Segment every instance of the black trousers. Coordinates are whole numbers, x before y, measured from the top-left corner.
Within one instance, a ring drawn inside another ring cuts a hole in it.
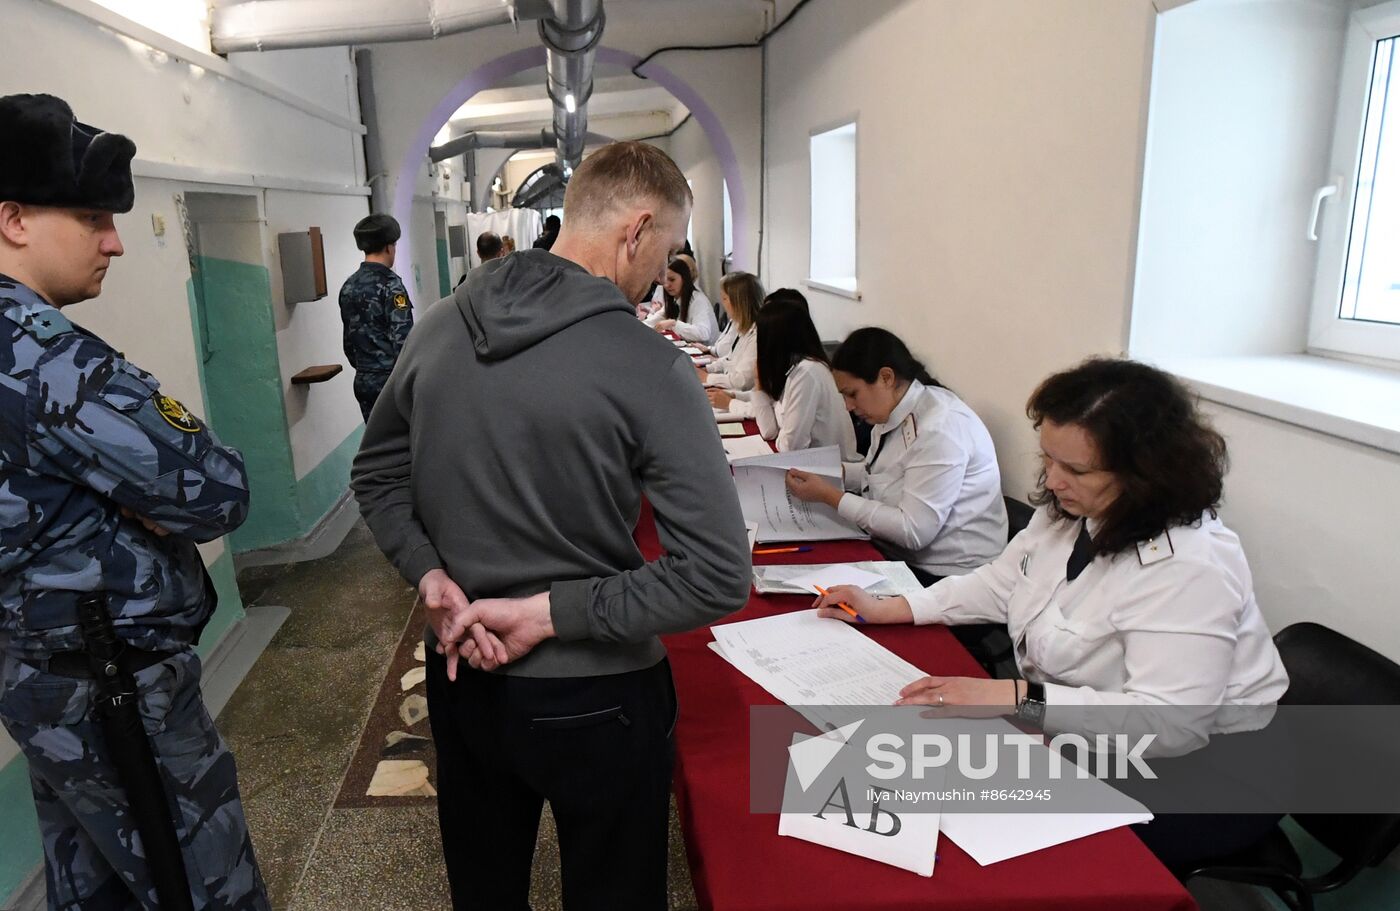
[[[567,911],[594,909],[666,909],[667,897],[668,824],[676,701],[668,660],[638,672],[584,678],[528,678],[478,672],[461,663],[456,683],[447,680],[445,659],[428,650],[427,696],[436,751],[440,830],[454,908],[487,911],[529,909],[528,892],[542,803],[548,801],[557,826],[561,857],[563,904]]]

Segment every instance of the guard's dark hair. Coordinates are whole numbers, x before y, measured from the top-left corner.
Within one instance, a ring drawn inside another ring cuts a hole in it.
[[[1099,553],[1119,553],[1174,527],[1198,523],[1205,512],[1219,508],[1228,461],[1226,442],[1199,413],[1195,399],[1177,379],[1160,370],[1132,360],[1095,358],[1045,379],[1028,400],[1026,413],[1038,430],[1044,422],[1081,427],[1093,440],[1100,456],[1097,468],[1114,473],[1122,491],[1104,514],[1094,542]],[[1071,520],[1047,487],[1043,468],[1031,503],[1045,507],[1056,520]]]
[[[788,373],[795,365],[808,358],[829,364],[820,339],[805,304],[788,299],[773,300],[771,296],[757,315],[757,380],[759,388],[774,399],[781,399],[785,391]]]
[[[850,374],[867,383],[875,382],[881,369],[888,366],[897,379],[905,383],[917,380],[926,386],[943,386],[929,372],[921,361],[915,358],[900,338],[887,330],[875,327],[865,327],[852,332],[834,353],[831,362],[832,368]]]
[[[695,282],[688,265],[683,259],[675,258],[668,265],[668,270],[676,273],[682,279],[682,289],[679,298],[673,298],[670,294],[663,291],[664,297],[664,314],[666,319],[676,319],[682,322],[689,322],[690,307],[695,291]]]

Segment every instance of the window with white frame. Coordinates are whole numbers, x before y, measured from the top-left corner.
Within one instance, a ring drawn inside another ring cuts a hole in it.
[[[857,297],[857,124],[850,123],[812,134],[810,141],[811,215],[808,285],[851,297]]]
[[[1400,359],[1400,4],[1399,0],[1353,13],[1348,28],[1332,154],[1332,183],[1317,192],[1311,236],[1319,240],[1318,264],[1309,337],[1310,349],[1386,359]]]

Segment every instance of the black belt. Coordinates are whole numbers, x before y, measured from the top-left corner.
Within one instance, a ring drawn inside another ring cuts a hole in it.
[[[47,659],[45,664],[43,659],[25,660],[40,671],[59,676],[76,679],[94,679],[87,653],[82,651],[69,651],[53,654]],[[134,674],[174,656],[176,652],[161,652],[127,648],[121,654],[119,661],[122,667],[128,672]]]

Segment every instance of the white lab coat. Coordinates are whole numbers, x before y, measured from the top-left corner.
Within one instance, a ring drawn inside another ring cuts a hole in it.
[[[755,389],[750,397],[760,433],[765,440],[775,441],[779,452],[839,445],[842,461],[858,459],[854,429],[849,414],[829,368],[818,360],[804,359],[788,370],[783,396],[780,400],[774,400],[762,390]]]
[[[1212,733],[1255,729],[1268,721],[1256,711],[1219,711],[1210,707],[1273,706],[1288,687],[1288,678],[1255,599],[1249,567],[1237,536],[1207,512],[1197,525],[1178,527],[1123,553],[1096,557],[1071,584],[1065,567],[1080,529],[1079,520],[1054,521],[1043,506],[999,558],[968,575],[947,578],[908,598],[916,623],[1006,622],[1013,638],[1017,663],[1025,678],[1046,684],[1046,728],[1077,729],[1104,707],[1188,707],[1158,714],[1156,753],[1171,755],[1201,747]]]
[[[757,338],[755,325],[740,336],[733,321],[716,342],[714,349],[716,359],[704,367],[710,376],[709,384],[721,388],[737,391],[753,390],[756,380]],[[723,349],[727,339],[729,342],[728,350]]]
[[[993,440],[977,415],[952,392],[913,381],[886,421],[873,427],[867,460],[844,462],[846,493],[838,505],[838,513],[870,534],[892,558],[906,561],[933,575],[963,575],[995,558],[1007,544],[1008,524]]]
[[[712,302],[697,287],[692,297],[686,322],[677,321],[670,330],[686,341],[698,342],[707,346],[713,344],[718,334],[718,326]],[[665,317],[664,308],[652,314],[644,320],[646,324],[653,327]]]

